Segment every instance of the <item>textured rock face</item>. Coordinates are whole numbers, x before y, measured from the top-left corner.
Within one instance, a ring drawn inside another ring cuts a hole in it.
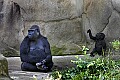
[[[8,63],[5,57],[3,57],[0,53],[0,80],[10,80],[8,72]]]
[[[96,0],[84,0],[85,4],[83,5],[85,5],[84,10],[85,14],[84,17],[85,17],[84,21],[83,21],[85,25],[85,29],[87,30],[87,28],[91,28],[94,34],[96,34],[98,32],[102,32],[106,34],[106,39],[109,41],[113,39],[119,39],[120,37],[120,28],[119,24],[120,18],[119,13],[120,1],[118,0],[98,0],[100,1]]]
[[[8,0],[4,0],[4,6],[3,10],[4,14],[5,15],[3,19],[4,19],[3,23],[4,23],[3,35],[2,36],[2,44],[5,45],[5,49],[7,47],[9,51],[13,50],[12,51],[11,53],[16,52],[18,51],[20,43],[27,34],[27,30],[34,24],[36,24],[40,26],[41,32],[43,35],[47,37],[51,45],[51,47],[53,46],[60,47],[65,46],[67,48],[66,51],[68,55],[72,47],[68,48],[70,46],[74,46],[78,48],[75,44],[81,44],[79,43],[84,40],[83,36],[82,23],[81,23],[82,21],[79,15],[84,10],[81,10],[79,11],[80,13],[78,13],[77,9],[79,10],[79,7],[77,6],[76,5],[76,1],[74,0],[22,0],[24,1],[16,0],[12,0],[14,1]],[[82,9],[83,2],[81,1],[79,2],[82,2],[80,7],[81,7]],[[74,44],[72,44],[73,42]]]
[[[104,32],[106,35],[106,39],[109,41],[120,38],[120,22],[120,14],[119,16],[120,8],[119,10],[120,5],[120,1],[118,0],[21,0],[0,0],[0,6],[2,6],[0,9],[1,12],[0,17],[1,22],[0,23],[0,33],[1,31],[0,38],[0,45],[1,43],[0,49],[2,50],[6,49],[9,50],[8,53],[18,53],[20,44],[23,39],[27,34],[27,30],[34,24],[36,24],[40,26],[41,32],[43,35],[47,37],[51,45],[51,46],[62,47],[64,46],[66,49],[62,52],[67,54],[71,53],[75,53],[76,49],[78,51],[81,49],[79,48],[81,43],[83,44],[87,41],[90,41],[86,32],[89,28],[92,30],[94,36],[97,32]],[[18,54],[13,54],[16,55]]]
[[[1,17],[2,21],[1,24],[2,22],[0,33],[1,31],[0,38],[1,36],[0,41],[1,41],[0,44],[1,44],[0,47],[1,51],[7,55],[11,54],[11,57],[14,53],[14,56],[18,55],[18,53],[20,41],[21,40],[23,36],[22,35],[22,31],[21,33],[22,29],[22,24],[23,26],[22,22],[23,22],[21,18],[20,11],[19,5],[18,7],[14,2],[9,2],[6,0],[4,0],[3,3],[4,4],[1,4],[3,7],[1,11],[1,13],[5,16]]]

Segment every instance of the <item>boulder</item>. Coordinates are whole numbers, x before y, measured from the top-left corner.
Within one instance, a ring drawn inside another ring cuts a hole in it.
[[[18,5],[13,2],[8,2],[8,0],[3,0],[3,3],[1,4],[3,7],[0,13],[4,16],[0,17],[1,19],[1,23],[0,28],[1,26],[0,33],[1,31],[0,38],[0,49],[1,53],[5,56],[16,56],[20,55],[18,53],[19,48],[20,40],[22,40],[23,35],[21,34],[22,32],[22,19],[20,14],[20,10],[18,9],[20,9]]]
[[[8,69],[8,63],[6,58],[1,55],[3,54],[0,54],[0,80],[11,80],[9,76]]]

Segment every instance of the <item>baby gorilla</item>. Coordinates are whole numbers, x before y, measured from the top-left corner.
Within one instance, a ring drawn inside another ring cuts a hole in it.
[[[95,37],[93,36],[92,35],[90,28],[87,32],[88,33],[89,33],[90,40],[91,39],[95,41],[95,47],[91,53],[90,54],[91,57],[94,57],[94,53],[98,53],[98,55],[103,55],[103,52],[106,51],[106,43],[104,39],[105,38],[105,34],[103,33],[97,33]]]

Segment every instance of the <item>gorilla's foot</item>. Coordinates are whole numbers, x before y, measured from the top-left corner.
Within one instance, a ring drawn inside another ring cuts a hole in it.
[[[91,57],[94,57],[96,55],[90,54]]]
[[[37,67],[39,70],[47,72],[48,71],[48,67],[44,65],[40,66],[37,66]]]

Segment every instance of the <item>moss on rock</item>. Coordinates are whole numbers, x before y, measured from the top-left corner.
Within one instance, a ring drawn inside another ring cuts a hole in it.
[[[10,49],[5,49],[7,50],[4,50],[0,53],[4,55],[2,56],[9,57],[14,57],[12,56],[16,57],[14,56],[20,56],[19,51],[14,50]]]
[[[0,80],[11,80],[8,73],[8,63],[5,57],[3,57],[0,53]]]
[[[57,56],[60,55],[65,55],[63,54],[64,52],[67,48],[65,48],[65,46],[60,47],[54,46],[52,46],[51,49],[52,55],[56,56],[57,54]]]

